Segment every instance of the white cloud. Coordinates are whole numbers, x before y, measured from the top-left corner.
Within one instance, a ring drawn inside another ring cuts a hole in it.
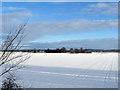
[[[71,47],[76,48],[80,48],[80,47],[92,49],[117,49],[118,47],[118,39],[114,38],[104,38],[102,39],[93,39],[79,40],[65,41],[60,42],[48,43],[39,43],[41,42],[37,43],[38,42],[34,43],[26,43],[27,46],[23,48],[62,48],[60,47],[73,48]]]
[[[26,8],[14,7],[2,7],[3,10],[25,10]]]
[[[30,38],[31,36],[32,38],[33,39],[37,39],[35,38],[41,37],[47,35],[60,35],[72,33],[76,33],[89,32],[98,30],[113,29],[117,30],[117,22],[118,24],[117,20],[76,20],[74,21],[61,21],[61,22],[59,21],[41,22],[30,23],[28,26],[26,31],[28,32]]]
[[[80,13],[86,14],[99,15],[116,15],[117,17],[118,13],[118,3],[99,3],[95,4],[91,4],[87,6],[87,7],[82,9]]]
[[[97,30],[113,29],[117,30],[118,21],[116,20],[72,20],[70,21],[49,21],[33,22],[29,22],[26,29],[26,32],[28,35],[29,40],[33,40],[37,38],[39,38],[46,35],[59,35],[63,34],[76,33],[89,32]],[[3,14],[3,32],[9,31],[11,27],[16,26],[17,26],[22,23],[21,19],[29,18],[29,17],[33,16],[31,12],[13,12],[15,13],[11,13]]]
[[[89,32],[99,30],[112,29],[117,30],[118,26],[118,20],[87,20],[83,19],[85,20],[78,20],[60,21],[49,21],[33,22],[29,22],[26,29],[27,39],[25,40],[31,41],[37,38],[47,35],[60,35],[72,33],[76,33]],[[81,47],[77,45],[85,46],[85,48],[113,48],[117,47],[117,39],[101,39],[97,40],[98,39],[94,40],[82,40],[84,41],[79,40],[71,41],[67,41],[55,43],[43,43],[45,44],[40,43],[32,44],[34,43],[30,43],[28,44],[32,47],[34,46],[35,48],[38,47],[40,48],[40,46],[43,47],[53,47],[53,45],[56,49],[56,47],[60,47],[64,46],[69,48],[70,47]],[[15,26],[15,27],[22,23],[23,22],[22,20],[26,18],[32,17],[34,15],[29,11],[24,11],[20,12],[16,12],[3,14],[2,21],[3,19],[3,33],[10,30],[17,30],[14,28],[12,29],[11,27]],[[113,8],[113,11],[111,11],[112,7],[109,7],[113,4],[107,5],[103,3],[99,3],[95,5],[95,4],[90,5],[91,8],[88,8],[84,9],[84,13],[85,12],[90,13],[92,10],[95,14],[97,10],[101,13],[105,15],[111,15],[111,12],[114,15],[116,15],[116,10],[117,9]],[[104,9],[106,10],[103,10]],[[88,12],[87,11],[88,9]],[[104,11],[101,11],[102,10]]]
[[[57,35],[73,33],[75,32],[76,33],[89,32],[97,30],[113,29],[117,30],[118,24],[118,20],[84,20],[86,19],[82,20],[83,19],[79,20],[59,21],[49,21],[33,22],[29,22],[26,29],[26,32],[28,35],[29,40],[33,40],[37,38],[39,38],[46,35]],[[22,20],[26,18],[32,17],[34,15],[29,11],[24,11],[20,12],[16,12],[3,14],[3,32],[9,31],[13,26],[17,26],[22,23],[21,19]],[[84,8],[82,13],[84,12],[89,15],[90,13],[95,14],[97,12],[101,14],[108,15],[108,14],[111,15],[111,14],[116,15],[117,11],[116,13],[117,7],[117,3],[99,3],[95,4],[90,4],[88,7]],[[34,16],[35,18],[35,15]]]
[[[2,14],[2,20],[3,32],[6,32],[11,30],[11,27],[17,26],[21,24],[22,23],[22,19],[24,19],[32,17],[32,13],[28,11],[23,11],[21,12],[16,12],[10,13]]]

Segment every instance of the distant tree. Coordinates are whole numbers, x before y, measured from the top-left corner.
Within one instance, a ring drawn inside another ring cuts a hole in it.
[[[51,52],[50,51],[49,47],[47,50],[44,51],[47,53]]]
[[[34,53],[38,52],[37,51],[34,47],[33,52]]]
[[[79,50],[77,49],[74,50],[75,53],[79,53]]]
[[[57,48],[56,47],[56,51],[59,51],[61,49]]]
[[[82,53],[84,52],[82,46],[80,49],[81,54]]]
[[[40,49],[38,49],[37,52],[40,52]]]
[[[74,53],[74,49],[72,48],[70,48],[70,53]]]
[[[86,49],[83,51],[86,53],[88,53],[88,50]]]
[[[63,47],[61,48],[61,52],[66,53],[66,49],[67,48]]]
[[[58,48],[56,48],[56,53],[61,53],[61,50]]]

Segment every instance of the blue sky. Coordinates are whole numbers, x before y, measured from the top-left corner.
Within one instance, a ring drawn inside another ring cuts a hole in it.
[[[30,18],[29,21],[27,28],[26,27],[27,39],[25,40],[25,44],[33,48],[35,47],[32,43],[36,44],[47,43],[62,43],[64,44],[58,47],[62,47],[62,46],[66,47],[63,42],[73,41],[71,43],[74,41],[85,40],[89,40],[88,42],[92,40],[97,40],[109,39],[111,44],[113,44],[111,40],[116,40],[117,42],[118,33],[117,24],[118,14],[117,10],[118,8],[117,3],[109,3],[85,2],[61,2],[63,3],[57,2],[53,2],[49,3],[43,2],[25,2],[16,2],[18,3],[12,2],[2,3],[3,7],[3,33],[5,33],[5,31],[9,31],[9,28],[23,22],[26,18]],[[117,44],[107,47],[110,48],[117,48]],[[86,47],[87,49],[87,46],[80,46],[78,43],[78,47]],[[76,48],[77,45],[73,45],[73,48]],[[95,48],[105,48],[99,46]],[[36,48],[41,48],[41,46],[40,46]],[[105,47],[106,45],[108,43],[105,43]],[[94,45],[93,47],[90,48],[94,48]]]
[[[98,15],[94,15],[94,18],[92,13],[88,15],[89,14],[84,14],[83,12],[81,13],[80,11],[92,4],[98,4],[95,2],[90,2],[86,3],[82,2],[64,2],[60,3],[54,2],[48,3],[40,2],[42,3],[35,2],[37,3],[32,3],[28,2],[28,3],[23,2],[19,3],[21,2],[16,3],[18,2],[14,3],[3,3],[3,8],[4,9],[4,7],[18,7],[15,9],[11,10],[3,10],[3,14],[4,13],[8,13],[15,12],[23,11],[23,9],[28,10],[35,14],[37,16],[30,20],[33,21],[49,21],[53,20],[62,21],[67,20],[82,19],[97,20],[98,18],[98,20],[102,19],[106,20],[117,19],[117,15],[107,15],[101,14],[97,12],[94,14],[100,14]],[[112,4],[110,3],[105,3],[108,4]],[[18,8],[20,9],[17,9]]]
[[[14,0],[4,0],[1,2],[119,2],[119,0],[108,0],[110,1],[106,0],[83,0],[85,1],[81,0],[51,0],[53,1],[49,0],[16,0],[18,1]]]

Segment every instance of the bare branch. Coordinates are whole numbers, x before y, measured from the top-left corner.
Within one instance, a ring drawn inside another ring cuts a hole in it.
[[[21,64],[25,61],[30,58],[30,57],[29,53],[25,53],[21,52],[20,54],[20,52],[16,54],[17,53],[13,53],[17,50],[19,50],[23,47],[19,44],[21,44],[25,36],[24,35],[24,29],[27,24],[28,23],[23,23],[25,24],[20,25],[19,29],[17,29],[14,33],[10,32],[8,33],[3,43],[2,44],[1,48],[2,52],[1,56],[0,57],[0,67],[3,67],[4,68],[2,73],[0,75],[1,76],[11,71],[16,70],[22,68],[20,65]]]

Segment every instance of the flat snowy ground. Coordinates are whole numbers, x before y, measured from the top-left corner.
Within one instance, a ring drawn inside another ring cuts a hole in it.
[[[17,72],[16,75],[18,75],[21,81],[25,86],[35,88],[117,88],[118,86],[118,53],[101,53],[83,54],[76,54],[58,53],[35,53],[26,63],[26,67]]]

